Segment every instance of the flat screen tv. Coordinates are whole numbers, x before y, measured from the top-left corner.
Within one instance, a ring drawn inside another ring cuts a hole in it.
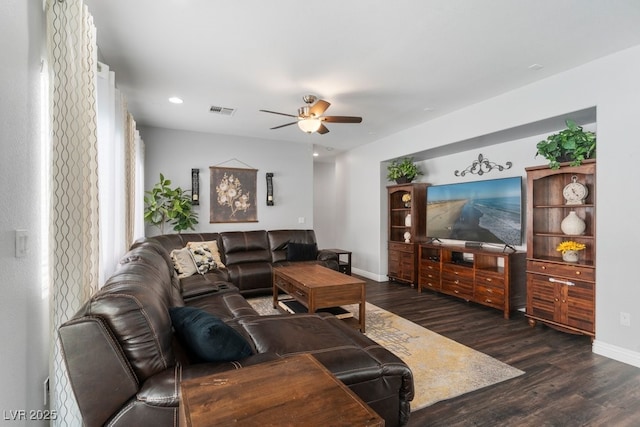
[[[487,243],[504,244],[513,246],[522,244],[522,177],[507,178],[440,185],[427,186],[426,229],[427,237],[433,239],[448,239]]]

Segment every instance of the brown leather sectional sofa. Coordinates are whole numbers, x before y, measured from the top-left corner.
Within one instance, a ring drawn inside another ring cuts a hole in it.
[[[314,230],[256,230],[252,231],[224,232],[220,233],[189,233],[162,235],[143,239],[136,243],[155,242],[163,246],[168,252],[185,247],[188,242],[201,242],[216,241],[225,268],[215,270],[204,275],[204,281],[197,275],[182,280],[182,284],[187,297],[198,293],[200,286],[207,287],[207,281],[227,281],[232,283],[246,296],[270,292],[272,288],[272,266],[286,265],[292,262],[313,262],[338,271],[338,258],[335,253],[324,250],[319,250],[315,260],[309,261],[289,261],[287,248],[290,243],[312,245],[317,244]]]
[[[398,357],[333,316],[322,314],[308,314],[259,316],[242,295],[271,289],[271,265],[287,262],[287,242],[315,239],[312,230],[281,230],[273,231],[168,235],[149,238],[139,242],[123,257],[117,270],[106,283],[58,332],[71,384],[86,426],[177,426],[180,380],[204,376],[308,351],[384,418],[387,426],[401,426],[408,421],[414,391],[411,371]],[[177,307],[195,307],[219,319],[248,342],[252,354],[240,360],[195,363],[189,350],[173,331],[171,314]],[[189,241],[211,241],[221,242],[222,261],[228,264],[225,270],[178,279],[169,251],[183,246]],[[331,254],[322,254],[329,259],[311,261],[331,264]]]

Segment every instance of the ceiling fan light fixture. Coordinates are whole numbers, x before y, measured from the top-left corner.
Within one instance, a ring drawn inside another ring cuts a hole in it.
[[[311,117],[309,118],[302,119],[298,121],[298,127],[303,131],[307,133],[312,133],[318,131],[321,125],[321,119]]]

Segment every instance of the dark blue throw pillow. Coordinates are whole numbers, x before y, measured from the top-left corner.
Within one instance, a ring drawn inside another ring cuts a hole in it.
[[[173,326],[178,337],[185,346],[195,362],[223,362],[239,360],[252,354],[252,350],[249,344],[242,335],[221,320],[200,309],[192,307],[171,307],[170,314]]]
[[[317,244],[292,243],[288,243],[287,248],[287,261],[307,261],[316,260],[318,251],[317,248]]]

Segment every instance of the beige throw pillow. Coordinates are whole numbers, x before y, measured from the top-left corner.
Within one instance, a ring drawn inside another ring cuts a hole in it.
[[[187,247],[190,252],[197,269],[200,274],[204,274],[211,270],[215,270],[217,266],[215,262],[210,249],[208,245],[202,245]]]
[[[197,242],[188,242],[186,246],[188,248],[196,248],[200,246],[205,245],[209,248],[212,257],[218,268],[225,268],[225,266],[221,260],[221,258],[217,243],[217,241],[213,241]]]
[[[197,268],[192,255],[189,249],[185,247],[185,248],[172,250],[170,255],[173,261],[175,270],[178,272],[178,277],[181,278],[188,277],[198,272]]]

